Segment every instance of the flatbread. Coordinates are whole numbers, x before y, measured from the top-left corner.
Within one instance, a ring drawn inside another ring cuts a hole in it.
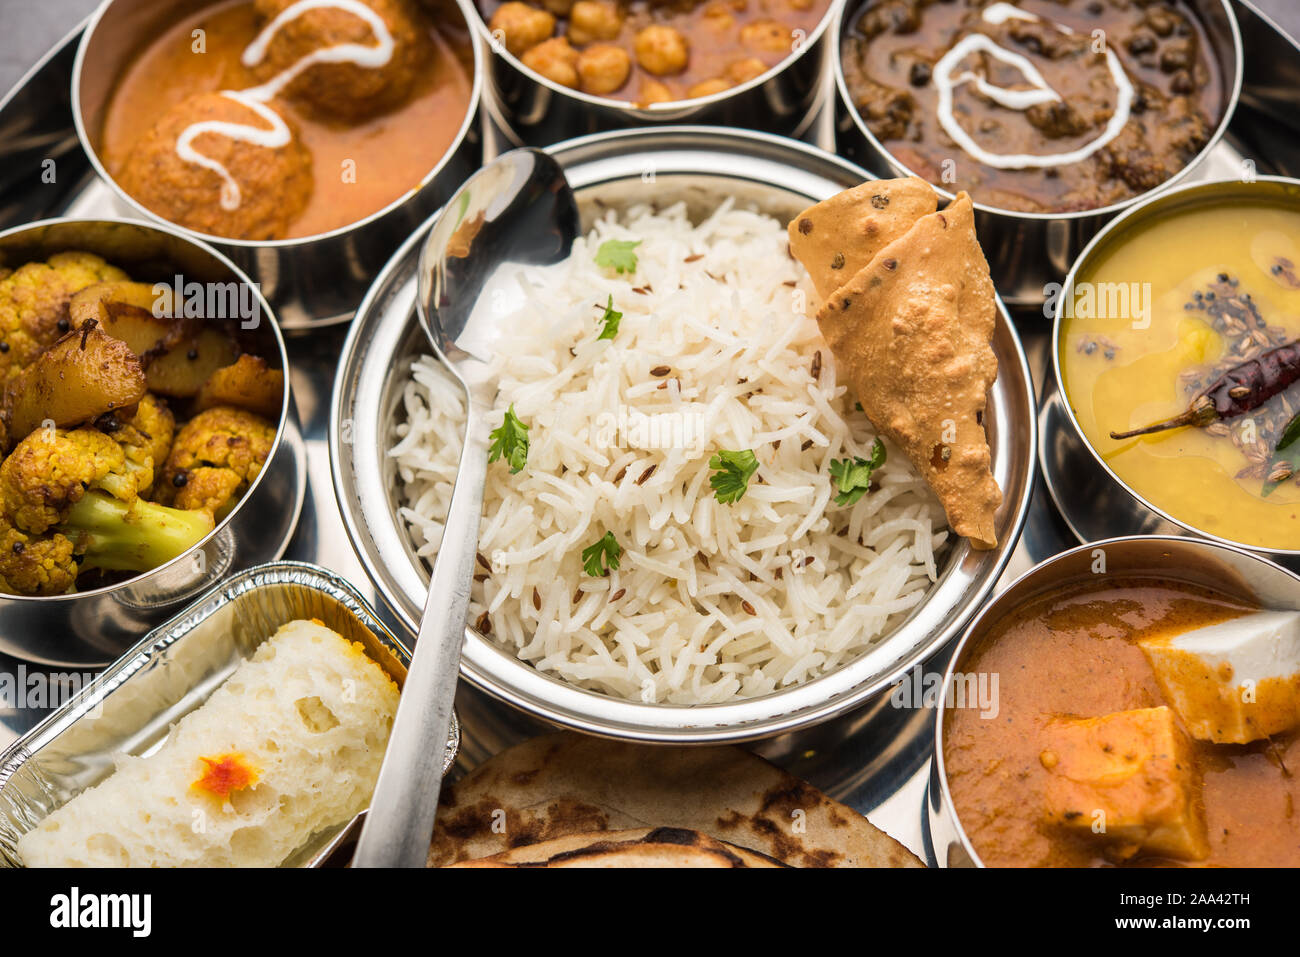
[[[820,298],[824,300],[871,262],[884,247],[903,235],[918,218],[936,211],[937,197],[932,187],[922,179],[910,177],[890,180],[874,180],[840,193],[806,210],[788,224],[790,251],[808,270]]]
[[[997,545],[994,517],[1003,497],[991,473],[991,454],[982,421],[988,390],[997,377],[997,360],[989,344],[996,325],[995,295],[987,264],[975,236],[971,198],[963,191],[945,210],[922,217],[826,300],[818,314],[819,327],[871,422],[906,453],[941,501],[952,528],[979,549]]]
[[[571,835],[639,828],[689,829],[795,867],[922,867],[909,851],[856,812],[751,753],[737,747],[662,747],[604,740],[568,732],[534,738],[499,754],[443,791],[429,859],[430,867],[477,859]]]
[[[694,830],[661,827],[583,833],[513,849],[485,858],[448,865],[457,868],[514,868],[535,867],[558,868],[572,867],[583,868],[776,868],[785,866],[772,859],[740,847],[722,842]]]

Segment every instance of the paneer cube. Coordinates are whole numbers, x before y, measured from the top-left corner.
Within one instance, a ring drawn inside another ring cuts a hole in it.
[[[1216,743],[1245,743],[1284,732],[1300,724],[1300,612],[1261,611],[1178,635],[1149,639],[1140,643],[1165,698],[1193,738]]]
[[[1045,796],[1045,818],[1050,824],[1093,837],[1112,857],[1123,860],[1141,853],[1187,860],[1202,859],[1209,854],[1199,778],[1191,750],[1191,741],[1178,725],[1173,711],[1163,707],[1119,712],[1087,719],[1054,719],[1047,727],[1041,761],[1049,773]]]

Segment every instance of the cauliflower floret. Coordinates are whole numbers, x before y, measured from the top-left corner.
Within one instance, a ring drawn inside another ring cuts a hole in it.
[[[100,418],[96,426],[107,434],[121,446],[127,461],[141,471],[138,480],[139,494],[147,496],[151,490],[155,477],[167,460],[175,434],[175,418],[165,402],[148,392],[139,403],[134,414],[129,416],[111,414]]]
[[[22,441],[0,466],[0,493],[4,514],[19,530],[39,535],[63,520],[71,508],[79,502],[90,487],[101,488],[123,501],[133,501],[142,487],[142,480],[152,481],[152,471],[143,469],[128,460],[121,445],[97,429],[84,427],[74,430],[38,429]]]
[[[0,592],[33,596],[48,596],[65,594],[73,590],[78,571],[72,541],[58,532],[48,537],[34,538],[17,529],[0,517]]]
[[[0,382],[31,362],[70,328],[68,303],[76,292],[96,282],[127,279],[126,274],[96,255],[84,252],[65,252],[51,256],[46,263],[30,263],[22,266],[0,281]]]
[[[181,509],[206,511],[215,517],[223,517],[257,476],[270,453],[275,437],[275,427],[260,416],[231,406],[216,406],[197,415],[178,430],[160,482],[156,490],[156,500]]]

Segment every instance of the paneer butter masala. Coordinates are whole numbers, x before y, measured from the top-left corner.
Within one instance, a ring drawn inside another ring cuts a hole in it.
[[[1295,866],[1300,863],[1300,820],[1294,813],[1300,783],[1290,772],[1300,766],[1300,612],[1260,611],[1203,587],[1152,578],[1107,578],[1039,595],[997,624],[967,658],[963,672],[999,674],[999,711],[991,720],[972,707],[949,710],[944,757],[955,809],[977,853],[988,866],[1098,866],[1102,865]]]

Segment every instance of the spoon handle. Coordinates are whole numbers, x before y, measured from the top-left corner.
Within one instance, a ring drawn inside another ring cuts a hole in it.
[[[424,867],[433,830],[442,776],[442,763],[451,720],[477,551],[487,464],[487,430],[481,411],[472,399],[468,403],[465,442],[442,539],[434,565],[427,602],[377,784],[353,859],[353,867]]]

